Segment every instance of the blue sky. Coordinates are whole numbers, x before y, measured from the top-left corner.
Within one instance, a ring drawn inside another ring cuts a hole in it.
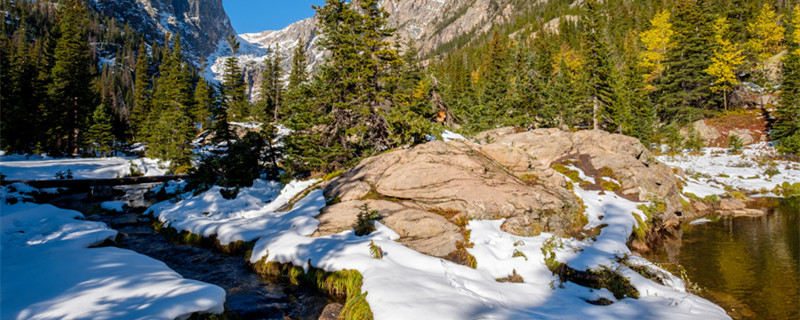
[[[279,30],[294,22],[313,16],[315,12],[311,7],[313,5],[323,5],[325,1],[321,0],[224,0],[222,2],[226,12],[230,18],[232,25],[237,33],[249,33],[258,32],[266,30]]]

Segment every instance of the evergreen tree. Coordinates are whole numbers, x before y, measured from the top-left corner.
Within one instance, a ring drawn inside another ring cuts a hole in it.
[[[485,83],[483,95],[483,100],[489,109],[489,114],[483,115],[494,120],[499,116],[500,108],[503,108],[508,90],[508,74],[506,69],[507,59],[507,51],[506,44],[497,30],[494,29],[487,59],[486,58],[485,74],[482,79]]]
[[[590,0],[585,3],[585,10],[582,16],[582,23],[584,42],[584,46],[586,61],[585,69],[588,74],[587,83],[588,93],[591,100],[592,108],[592,128],[596,130],[600,128],[600,118],[604,108],[612,105],[613,90],[611,86],[611,80],[613,69],[609,48],[605,38],[605,14],[601,11],[597,2],[593,0]]]
[[[235,35],[230,35],[227,40],[232,52],[231,56],[225,59],[221,92],[230,118],[234,120],[245,120],[249,115],[249,104],[246,93],[246,84],[244,81],[242,71],[238,64],[238,60],[237,56],[240,45]]]
[[[57,150],[68,153],[78,153],[79,134],[93,102],[91,87],[91,61],[84,28],[88,24],[87,13],[82,1],[68,0],[59,12],[58,28],[61,35],[57,42],[54,54],[55,61],[52,71],[52,82],[48,91],[52,101],[48,113],[51,117],[49,122],[54,125],[50,131],[50,135],[55,137]]]
[[[704,109],[709,102],[710,85],[714,80],[705,70],[710,66],[713,38],[710,32],[712,30],[708,15],[701,9],[701,3],[696,0],[680,0],[675,7],[672,15],[673,21],[674,33],[670,40],[671,44],[667,51],[664,63],[665,67],[662,78],[658,84],[658,112],[661,119],[685,124],[701,117],[704,113]]]
[[[212,129],[214,133],[213,142],[218,143],[224,142],[227,145],[233,137],[228,120],[228,108],[225,102],[225,97],[221,95],[220,100],[214,102],[211,107]],[[221,87],[217,91],[221,92],[225,89]]]
[[[139,47],[135,69],[134,94],[133,108],[132,108],[129,120],[134,139],[142,139],[147,136],[146,129],[147,129],[148,117],[151,107],[151,100],[150,83],[151,77],[149,73],[150,69],[146,48],[143,41]]]
[[[264,122],[272,121],[277,122],[283,97],[284,89],[282,81],[283,73],[280,65],[282,60],[275,50],[270,57],[265,60],[265,69],[262,75],[261,94],[263,109],[260,113],[264,115]]]
[[[103,156],[107,155],[113,150],[115,137],[112,132],[113,128],[112,124],[113,118],[108,114],[108,109],[105,104],[100,104],[93,113],[92,119],[92,123],[86,135],[87,143],[92,146],[95,152],[99,152]]]
[[[294,50],[292,58],[292,67],[289,76],[288,83],[288,87],[290,90],[307,81],[308,79],[308,74],[306,70],[307,66],[307,60],[304,39],[300,38]]]
[[[776,119],[773,125],[772,139],[780,142],[779,150],[785,153],[789,153],[800,154],[800,5],[795,5],[791,12],[791,16],[788,20],[788,27],[786,28],[787,54],[784,58],[782,70],[783,72],[783,81],[781,86],[780,103],[777,108],[776,113]]]
[[[196,85],[194,99],[195,108],[193,110],[192,116],[193,122],[199,124],[200,131],[207,130],[211,122],[211,110],[213,109],[214,101],[214,92],[212,92],[213,88],[208,82],[201,78],[198,81]]]
[[[712,64],[705,71],[716,79],[711,87],[712,92],[722,91],[725,111],[727,108],[727,92],[735,85],[739,83],[736,73],[738,67],[742,64],[744,57],[741,50],[729,40],[725,38],[729,27],[726,17],[721,17],[714,22],[715,38],[717,47],[714,52],[714,56],[711,58]]]

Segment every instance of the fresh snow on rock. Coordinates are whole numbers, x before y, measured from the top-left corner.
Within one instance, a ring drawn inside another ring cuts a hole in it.
[[[453,140],[469,140],[460,134],[452,132],[448,130],[444,130],[441,135],[443,141],[446,142]]]
[[[119,212],[124,212],[124,206],[127,204],[123,201],[107,201],[102,203],[101,204],[101,208],[105,210]]]
[[[7,180],[47,180],[56,179],[57,174],[71,171],[73,179],[98,179],[123,177],[129,175],[132,167],[146,176],[156,176],[165,174],[167,164],[154,159],[146,158],[140,159],[116,157],[104,158],[84,158],[44,159],[22,159],[17,157],[9,158],[0,157],[0,171]]]
[[[220,314],[224,310],[225,292],[222,288],[197,281],[185,279],[161,262],[135,252],[114,247],[89,248],[116,237],[117,231],[108,228],[104,223],[84,221],[81,213],[52,206],[19,202],[11,206],[5,201],[13,197],[19,199],[19,194],[4,187],[0,199],[0,263],[0,292],[0,319],[165,319],[184,318],[195,312]]]
[[[700,154],[682,154],[675,156],[666,155],[658,156],[658,160],[670,166],[683,169],[688,177],[687,185],[684,189],[684,193],[692,193],[699,197],[704,197],[709,195],[726,193],[725,186],[750,191],[771,190],[784,182],[793,183],[800,183],[800,164],[788,161],[776,160],[776,150],[764,142],[746,147],[741,154],[730,154],[726,148],[704,148]],[[777,170],[773,176],[767,174],[768,170]]]
[[[293,182],[278,193],[281,186],[273,182],[257,181],[253,188],[243,188],[235,200],[224,200],[216,187],[202,194],[175,203],[163,202],[147,211],[174,228],[206,236],[216,235],[222,244],[238,240],[257,240],[250,259],[253,263],[265,258],[269,261],[288,262],[307,269],[310,265],[330,271],[356,269],[364,276],[362,289],[376,319],[423,319],[435,315],[440,319],[584,318],[588,315],[598,319],[640,318],[683,319],[729,319],[723,309],[706,300],[686,292],[682,281],[644,259],[628,256],[628,263],[644,266],[661,275],[667,285],[660,285],[619,264],[616,259],[631,253],[625,244],[636,221],[632,214],[643,214],[635,207],[640,204],[609,194],[601,195],[596,191],[583,191],[576,185],[576,191],[586,204],[591,226],[608,224],[595,241],[588,240],[558,239],[546,233],[536,237],[519,237],[500,230],[503,221],[470,221],[471,241],[476,245],[468,250],[477,260],[477,270],[442,259],[422,254],[397,242],[399,235],[379,222],[375,223],[377,231],[367,236],[357,237],[352,230],[323,237],[310,237],[320,223],[315,218],[326,203],[322,190],[312,190],[285,213],[276,210],[316,181]],[[545,265],[541,248],[551,238],[563,243],[563,248],[556,249],[557,259],[577,269],[608,267],[623,273],[640,292],[641,298],[616,300],[607,289],[596,290],[569,283],[560,283]],[[525,279],[525,283],[502,283],[495,280],[511,275],[514,271]],[[371,258],[369,245],[371,240],[383,250],[384,258],[378,259]],[[585,301],[602,298],[616,302],[609,306],[596,306]],[[526,257],[513,257],[515,250],[522,252]]]

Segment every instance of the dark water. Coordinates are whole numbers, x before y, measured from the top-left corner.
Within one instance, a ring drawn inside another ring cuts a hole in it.
[[[155,232],[151,226],[149,218],[144,217],[140,214],[152,203],[142,197],[146,188],[141,186],[117,188],[115,199],[127,202],[137,208],[121,214],[99,213],[96,209],[97,202],[85,201],[86,195],[75,195],[62,197],[49,202],[60,207],[74,209],[85,213],[88,220],[105,222],[110,227],[120,232],[121,237],[120,246],[162,261],[185,278],[197,280],[221,286],[226,292],[226,309],[240,319],[317,319],[329,302],[326,297],[315,290],[308,288],[279,283],[271,283],[253,272],[242,255],[228,255],[208,249],[172,243],[163,236]]]
[[[699,225],[686,225],[679,249],[667,248],[646,256],[650,260],[660,264],[676,273],[678,264],[684,267],[689,279],[704,289],[700,295],[722,306],[734,319],[800,319],[800,197],[789,199],[759,199],[748,206],[755,208],[767,208],[768,215],[761,217],[722,218],[718,221]]]

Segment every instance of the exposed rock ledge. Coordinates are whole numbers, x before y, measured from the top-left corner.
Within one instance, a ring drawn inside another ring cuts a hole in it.
[[[573,164],[591,176],[604,167],[610,168],[621,186],[618,195],[643,202],[658,197],[666,203],[666,210],[653,218],[654,230],[669,228],[677,225],[681,218],[680,192],[672,169],[656,160],[642,144],[633,138],[600,131],[567,132],[556,129],[541,129],[521,133],[505,128],[479,134],[491,143],[480,145],[469,141],[431,142],[411,148],[397,150],[366,159],[357,166],[323,185],[325,195],[335,203],[325,208],[319,218],[321,224],[315,235],[320,236],[351,229],[361,206],[366,203],[371,209],[379,211],[383,223],[401,235],[400,241],[418,251],[436,256],[444,256],[456,249],[456,242],[464,239],[454,223],[458,219],[487,219],[508,218],[502,229],[518,235],[534,235],[544,230],[563,236],[575,227],[575,216],[583,213],[583,205],[568,187],[565,178],[551,167],[555,164],[570,159],[576,160]],[[458,214],[446,217],[440,214],[445,211]]]

